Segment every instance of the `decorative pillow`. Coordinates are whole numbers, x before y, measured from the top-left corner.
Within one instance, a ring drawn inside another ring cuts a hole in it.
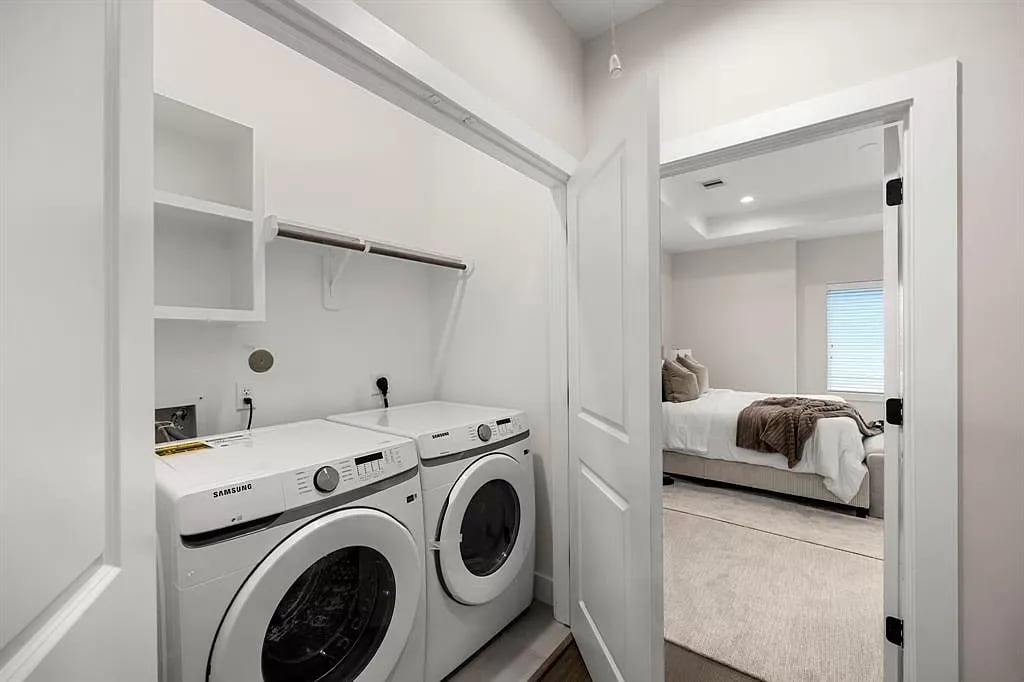
[[[664,375],[666,360],[663,358],[661,361],[662,383],[661,386],[661,402],[668,402],[666,388],[664,380]]]
[[[707,367],[698,362],[690,354],[679,354],[678,361],[681,365],[695,374],[697,378],[700,394],[706,393],[709,388],[709,376]]]
[[[662,371],[663,390],[668,401],[677,403],[693,400],[700,396],[699,386],[696,374],[684,367],[676,361],[666,361],[663,366]]]
[[[662,353],[662,358],[667,361],[677,360],[675,359],[681,355],[692,355],[693,354],[691,349],[678,348],[673,346],[667,353],[664,346],[661,347]]]

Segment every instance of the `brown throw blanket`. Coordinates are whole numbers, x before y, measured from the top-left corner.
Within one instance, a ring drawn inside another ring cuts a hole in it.
[[[882,431],[868,426],[858,411],[848,403],[842,402],[800,397],[771,397],[766,399],[755,401],[741,411],[737,420],[737,446],[761,452],[776,452],[786,456],[789,468],[793,468],[801,461],[803,448],[815,429],[818,420],[823,418],[846,417],[853,419],[864,437],[876,435]]]

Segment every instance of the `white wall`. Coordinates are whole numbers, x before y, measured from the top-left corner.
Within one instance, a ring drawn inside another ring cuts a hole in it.
[[[946,58],[955,57],[962,62],[961,215],[961,359],[960,368],[962,632],[961,677],[966,680],[1018,680],[1024,665],[1024,648],[1018,645],[1024,617],[1018,596],[1024,593],[1024,462],[1019,424],[1024,380],[1024,206],[1024,141],[1019,124],[1024,118],[1024,4],[996,1],[929,3],[898,0],[883,3],[759,1],[729,3],[701,0],[665,4],[620,27],[617,43],[628,74],[660,67],[663,137],[673,138]],[[626,83],[607,80],[607,36],[585,45],[586,112],[589,131]]]
[[[379,257],[353,257],[340,282],[343,311],[326,311],[321,304],[321,256],[325,248],[280,239],[269,246],[267,261],[267,323],[236,325],[198,323],[186,321],[158,321],[156,325],[156,397],[158,406],[197,403],[197,427],[201,435],[244,429],[247,413],[235,411],[235,382],[251,384],[255,395],[254,427],[324,416],[331,413],[380,406],[371,395],[376,377],[387,373],[391,378],[391,399],[397,404],[433,398],[430,277],[426,267]],[[256,347],[269,349],[275,356],[275,366],[265,374],[253,374],[247,366],[247,355]]]
[[[548,481],[547,238],[554,207],[548,190],[201,2],[157,2],[155,28],[155,86],[158,91],[255,126],[265,139],[266,211],[300,220],[465,256],[478,264],[466,285],[457,322],[445,347],[440,342],[456,276],[451,272],[391,259],[354,254],[341,280],[343,310],[326,312],[321,305],[321,256],[327,248],[279,240],[267,249],[267,323],[238,325],[161,322],[156,327],[157,405],[200,400],[199,426],[204,433],[240,428],[244,415],[234,411],[235,382],[249,381],[256,391],[256,425],[272,424],[372,406],[373,377],[390,374],[394,405],[437,397],[525,408],[531,422],[538,483],[538,574],[551,574],[551,542]],[[276,355],[276,366],[264,376],[248,371],[245,358],[253,347],[266,347]]]
[[[537,574],[551,576],[552,531],[549,498],[565,492],[549,489],[550,455],[548,337],[548,231],[558,218],[548,190],[467,146],[444,139],[443,157],[461,172],[433,174],[428,185],[434,203],[434,248],[464,254],[475,262],[475,270],[459,298],[457,285],[446,272],[434,272],[432,298],[437,381],[436,398],[514,407],[527,411],[532,432],[531,449],[544,465],[535,467],[538,498],[542,498],[537,509]],[[554,585],[547,579],[537,593],[549,595]],[[451,328],[445,342],[445,327]]]
[[[827,347],[826,292],[829,284],[856,282],[882,281],[882,232],[876,232],[835,238],[803,241],[797,243],[797,266],[798,392],[817,394],[827,393]],[[874,420],[883,418],[882,398],[866,399],[851,395],[844,395],[866,419]]]
[[[584,149],[582,68],[582,44],[548,0],[488,0],[484,2],[467,2],[463,0],[356,0],[359,4],[488,96],[576,156],[582,156]]]
[[[796,242],[790,239],[772,242],[676,254],[672,259],[673,286],[670,318],[674,321],[669,345],[692,349],[696,358],[709,368],[710,383],[713,387],[773,393],[796,391]]]

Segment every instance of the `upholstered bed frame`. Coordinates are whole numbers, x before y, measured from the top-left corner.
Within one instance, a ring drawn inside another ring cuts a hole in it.
[[[826,489],[819,474],[799,473],[746,463],[711,459],[672,450],[663,450],[663,471],[668,474],[708,480],[835,503],[855,508],[860,516],[868,514],[882,519],[884,512],[883,498],[884,460],[882,454],[869,454],[866,462],[868,470],[857,493],[850,502],[844,502]]]

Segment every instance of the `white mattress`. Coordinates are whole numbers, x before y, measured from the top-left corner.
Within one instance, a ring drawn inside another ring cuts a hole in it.
[[[735,391],[728,389],[711,389],[696,400],[682,403],[663,402],[663,447],[703,457],[767,466],[785,470],[789,469],[785,456],[777,453],[762,453],[736,446],[736,423],[739,412],[753,401],[780,394],[769,394]],[[856,494],[867,471],[863,439],[855,421],[847,417],[819,419],[813,434],[804,447],[802,460],[791,471],[817,474],[823,477],[825,487],[844,502],[849,502]],[[809,396],[838,400],[843,399],[835,396]]]

